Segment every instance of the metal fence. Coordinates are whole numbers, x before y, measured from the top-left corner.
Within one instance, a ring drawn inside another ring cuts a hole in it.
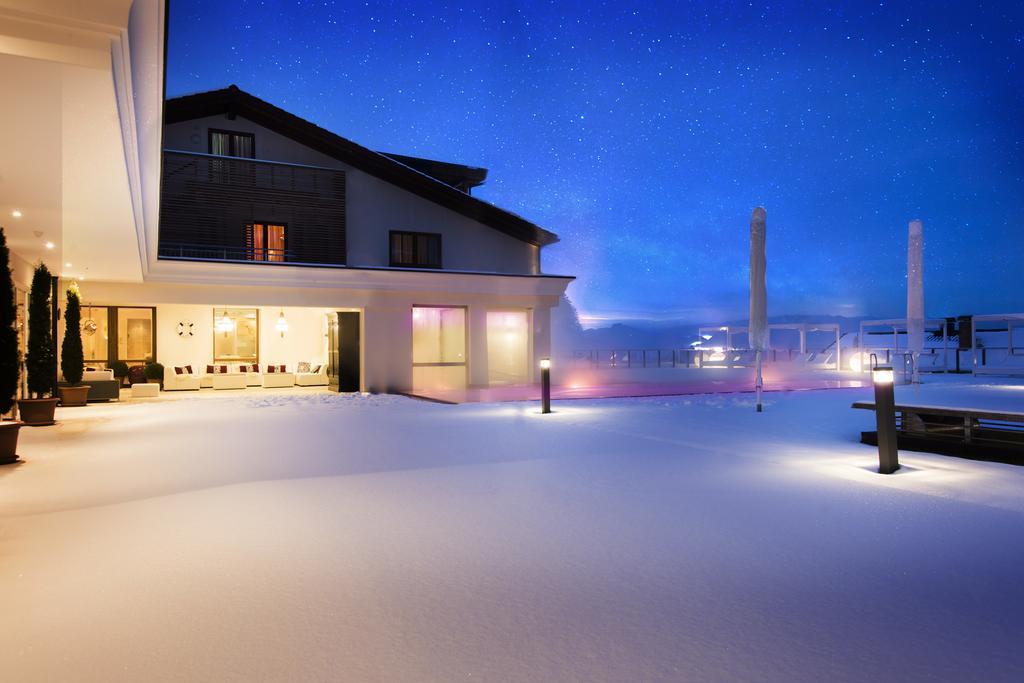
[[[571,365],[575,368],[680,368],[703,367],[747,367],[753,364],[753,352],[741,350],[731,351],[719,351],[708,349],[622,349],[596,350],[576,350],[572,352]],[[800,354],[795,350],[779,350],[773,349],[765,351],[764,363],[798,361]]]

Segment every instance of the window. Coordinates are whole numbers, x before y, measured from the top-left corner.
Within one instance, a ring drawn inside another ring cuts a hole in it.
[[[228,309],[214,309],[214,362],[240,362],[258,363],[259,329],[259,309]]]
[[[152,362],[154,324],[153,326],[153,308],[136,308],[118,307],[117,312],[117,358],[130,362]]]
[[[441,268],[441,234],[432,233],[390,231],[390,266],[397,267]]]
[[[156,346],[155,329],[156,309],[151,307],[99,306],[84,304],[82,309],[81,331],[85,366],[103,368],[116,360],[124,361],[131,365],[147,363],[155,358]]]
[[[254,158],[254,134],[247,133],[210,129],[208,141],[209,154],[223,156],[229,156],[249,158]]]
[[[486,311],[488,372],[490,385],[507,385],[526,384],[530,382],[529,354],[530,344],[529,313],[525,310],[510,310],[506,311]]]
[[[254,223],[246,226],[246,241],[247,259],[253,261],[286,262],[287,258],[285,233],[287,227],[283,224],[261,223]]]
[[[413,374],[413,390],[450,389],[464,388],[466,384],[466,309],[462,307],[434,307],[416,306],[412,308]]]

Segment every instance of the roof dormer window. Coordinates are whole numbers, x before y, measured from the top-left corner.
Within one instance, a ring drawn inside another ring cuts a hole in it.
[[[210,129],[208,138],[209,154],[213,155],[251,158],[255,157],[254,135],[250,133]]]

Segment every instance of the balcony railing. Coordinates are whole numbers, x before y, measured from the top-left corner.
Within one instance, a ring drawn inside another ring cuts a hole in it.
[[[214,246],[198,244],[160,243],[158,255],[162,258],[189,260],[231,261],[248,261],[264,263],[282,263],[295,262],[294,255],[291,250],[283,249],[261,249],[241,247]]]
[[[165,150],[163,157],[163,178],[161,195],[158,254],[160,258],[173,259],[225,261],[266,264],[346,265],[345,172],[333,169]],[[250,226],[254,224],[284,225],[287,250],[253,249]]]

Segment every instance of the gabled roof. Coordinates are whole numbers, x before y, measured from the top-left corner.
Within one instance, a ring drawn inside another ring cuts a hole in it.
[[[482,185],[486,181],[488,170],[483,168],[424,158],[414,157],[381,151],[379,153],[467,193],[473,188]]]
[[[474,197],[419,170],[411,163],[402,163],[397,155],[385,155],[371,150],[298,117],[231,85],[227,88],[168,99],[165,103],[164,121],[168,124],[221,114],[243,117],[344,163],[527,243],[543,246],[559,241],[557,236],[517,215]],[[425,162],[430,160],[406,159]]]

